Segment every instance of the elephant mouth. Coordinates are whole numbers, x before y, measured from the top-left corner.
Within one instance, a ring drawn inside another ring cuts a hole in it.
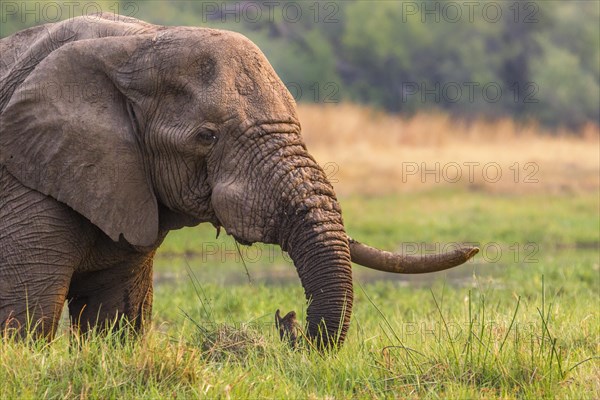
[[[250,246],[254,244],[256,242],[246,240],[237,235],[231,235],[237,243],[238,243],[245,246]]]
[[[216,238],[219,238],[221,233],[222,229],[224,229],[227,235],[232,237],[235,241],[237,243],[244,246],[250,246],[259,241],[257,240],[251,240],[242,236],[238,232],[233,229],[235,228],[229,228],[229,229],[225,226],[216,218],[212,223],[216,230]]]

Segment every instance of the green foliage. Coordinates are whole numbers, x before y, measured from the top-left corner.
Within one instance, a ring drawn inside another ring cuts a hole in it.
[[[547,37],[539,37],[538,42],[543,51],[543,56],[532,62],[532,72],[540,89],[540,97],[547,101],[538,103],[534,113],[542,122],[549,123],[558,118],[562,123],[571,127],[575,127],[583,123],[593,116],[598,113],[598,106],[600,102],[600,85],[596,74],[585,69],[582,64],[582,59],[567,48],[562,48],[558,46]]]
[[[90,2],[26,2],[3,2],[0,38],[27,27],[96,11],[116,11],[158,24],[208,26],[242,32],[259,44],[298,101],[323,102],[351,100],[378,106],[391,111],[410,113],[423,109],[438,108],[463,117],[485,116],[490,117],[512,116],[516,118],[537,119],[550,126],[565,125],[574,129],[589,121],[599,122],[600,98],[600,4],[595,1],[496,2],[489,0],[472,3],[445,1],[369,1],[365,0],[314,2],[283,1],[274,3],[234,1],[180,1],[174,2],[109,0]],[[55,10],[58,6],[62,10],[57,19]]]

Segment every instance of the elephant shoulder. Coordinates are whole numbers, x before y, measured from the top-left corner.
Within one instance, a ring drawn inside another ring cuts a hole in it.
[[[110,13],[101,13],[87,16],[81,16],[54,23],[49,23],[22,30],[0,40],[0,82],[5,80],[7,73],[10,73],[13,66],[24,63],[36,65],[53,51],[68,43],[81,40],[118,36],[126,36],[150,33],[166,28],[133,18]]]

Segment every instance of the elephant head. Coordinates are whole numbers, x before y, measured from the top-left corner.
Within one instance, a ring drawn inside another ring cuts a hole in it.
[[[278,244],[292,256],[309,302],[307,313],[307,334],[323,345],[343,342],[349,325],[353,299],[351,252],[364,264],[387,270],[401,269],[400,264],[409,266],[400,272],[423,272],[453,266],[436,259],[410,260],[386,254],[350,240],[345,232],[340,207],[330,182],[305,147],[294,101],[260,50],[241,34],[211,29],[155,26],[131,19],[102,16],[79,18],[50,26],[13,66],[11,71],[5,72],[0,101],[0,162],[23,184],[67,204],[97,226],[114,241],[122,241],[143,249],[158,246],[167,230],[206,221],[223,228],[243,245],[258,242]],[[461,264],[473,254],[462,248],[453,265]],[[411,270],[412,266],[426,264],[430,267]]]

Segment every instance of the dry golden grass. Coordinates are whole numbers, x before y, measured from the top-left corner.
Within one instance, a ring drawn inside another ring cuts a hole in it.
[[[356,105],[344,104],[322,106],[302,104],[298,107],[305,140],[310,151],[324,168],[339,193],[381,194],[460,185],[473,190],[482,190],[493,193],[576,193],[600,190],[600,132],[598,125],[590,124],[577,133],[562,130],[553,132],[545,130],[534,123],[524,124],[506,118],[492,122],[483,120],[457,121],[444,114],[418,114],[410,118],[391,115]]]

